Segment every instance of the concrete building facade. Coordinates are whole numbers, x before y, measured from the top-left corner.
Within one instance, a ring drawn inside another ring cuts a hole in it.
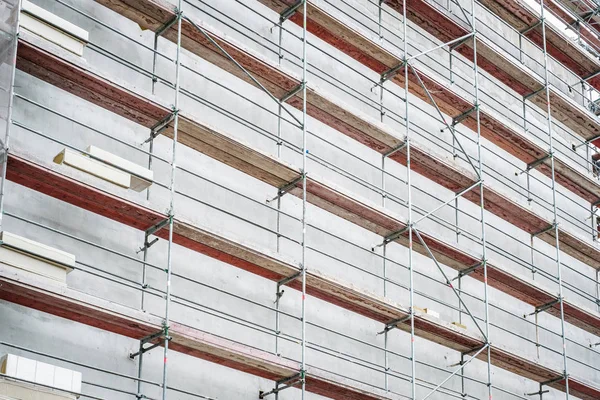
[[[159,0],[53,0],[10,2],[2,3],[2,118],[6,123],[1,206],[0,289],[0,350],[82,373],[81,393],[64,392],[67,397],[111,399],[257,399],[405,399],[600,399],[600,248],[596,216],[600,187],[594,159],[600,134],[596,103],[600,80],[600,40],[591,3],[539,2],[519,0],[447,1],[306,0],[187,0],[177,4]]]

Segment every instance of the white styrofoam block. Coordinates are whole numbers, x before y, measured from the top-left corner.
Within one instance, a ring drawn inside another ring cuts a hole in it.
[[[23,13],[20,19],[20,24],[22,28],[43,38],[77,55],[81,57],[85,46],[85,43],[78,39],[36,18],[28,14]]]
[[[9,362],[16,364],[15,376],[21,379],[24,379],[30,381],[35,381],[36,367],[36,361],[30,359],[19,357],[13,356]]]
[[[87,148],[87,152],[94,157],[108,164],[131,173],[131,189],[139,192],[149,187],[152,183],[154,177],[153,175],[153,171],[130,161],[115,155],[97,147],[92,145]]]
[[[53,386],[53,378],[54,370],[53,372],[54,367],[52,365],[43,363],[36,363],[35,378],[32,380],[40,384],[49,386]]]
[[[40,20],[57,27],[72,36],[83,42],[89,42],[89,33],[83,29],[61,18],[47,10],[36,5],[27,0],[22,0],[22,10],[23,14],[27,14],[35,17]]]
[[[54,389],[67,391],[77,393],[81,393],[81,388],[82,376],[80,372],[60,367],[19,356],[8,354],[1,358],[0,371],[7,376],[21,380],[29,381],[30,383],[44,385]]]
[[[3,230],[0,234],[0,239],[3,245],[7,245],[14,249],[29,253],[47,260],[55,262],[69,267],[74,268],[76,264],[76,257],[72,254],[17,235]]]
[[[20,383],[9,378],[4,378],[0,377],[0,399],[3,400],[74,400],[78,398],[79,394],[73,394],[60,390],[48,388],[39,385],[23,383]]]
[[[41,7],[37,6],[28,0],[23,0],[21,7],[21,17],[26,16],[30,16],[39,21],[56,30],[57,28],[77,40],[83,44],[87,43],[90,38],[90,34],[85,30],[79,27]]]
[[[68,253],[5,231],[0,233],[0,240],[2,240],[0,247],[0,262],[4,264],[48,278],[52,279],[62,284],[66,284],[67,274],[71,272],[75,266],[76,260],[74,255]]]
[[[51,279],[61,284],[66,285],[67,275],[71,270],[45,261],[41,259],[31,257],[20,252],[12,250],[6,247],[0,247],[0,263],[25,271]]]
[[[81,380],[81,373],[64,368],[60,367],[55,367],[54,372],[54,382],[53,386],[59,389],[67,390],[69,391],[80,392]]]
[[[104,163],[93,159],[88,156],[69,149],[65,149],[54,158],[54,162],[58,164],[64,164],[80,170],[117,185],[126,188],[130,188],[131,184],[131,175],[123,171],[119,170]]]

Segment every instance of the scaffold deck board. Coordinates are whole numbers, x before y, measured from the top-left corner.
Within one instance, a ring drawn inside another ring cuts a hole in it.
[[[600,18],[596,15],[586,15],[586,13],[597,9],[597,5],[593,2],[589,2],[584,6],[585,10],[581,9],[578,1],[570,1],[550,0],[543,3],[567,24],[575,26],[578,24],[576,16],[580,17],[590,25],[591,29],[581,25],[578,28],[581,35],[584,39],[593,45],[592,48],[597,51],[600,50],[600,39],[595,31],[597,31],[600,26]]]
[[[377,151],[386,152],[402,143],[402,139],[388,132],[381,126],[345,106],[311,89],[308,95],[308,114]],[[197,22],[205,31],[206,35],[211,37],[243,66],[262,80],[263,85],[281,95],[298,86],[299,80],[283,72],[274,65],[254,54],[249,50],[222,38],[207,26]],[[187,19],[182,25],[182,33],[187,39],[182,41],[184,47],[205,59],[243,79],[252,83],[244,73],[197,29]],[[550,224],[531,212],[509,200],[507,196],[499,196],[492,192],[490,210],[510,222],[531,233],[538,232]],[[493,138],[496,143],[507,144],[515,151],[522,152],[526,149],[532,149],[531,159],[539,153],[544,154],[534,144],[484,113],[483,123],[483,134]],[[155,0],[129,0],[129,4],[138,4],[138,9],[143,9],[145,13],[140,13],[135,21],[144,26],[155,29],[161,24],[155,19],[174,12],[172,6],[160,3]],[[596,268],[600,268],[600,248],[569,234],[563,237],[571,239],[565,249],[568,254]],[[578,181],[584,180],[592,185],[577,186],[579,192],[585,187],[596,191],[600,190],[599,186],[562,162],[558,179],[578,174]],[[463,112],[468,103],[446,90],[444,96],[455,96],[449,106]],[[172,40],[176,39],[176,32],[171,29],[164,36]],[[300,98],[296,96],[292,98],[291,104],[301,108]],[[539,237],[551,244],[555,243],[547,233]],[[437,181],[449,187],[452,183],[437,177]],[[497,202],[501,199],[508,201],[499,208]],[[116,10],[121,8],[115,7],[115,0],[111,0],[110,5]],[[361,46],[367,46],[367,40],[360,40]],[[471,115],[469,125],[476,123]],[[525,221],[535,222],[527,226],[523,225]],[[547,168],[541,168],[542,172],[549,173]],[[340,23],[331,25],[341,29]],[[430,159],[434,163],[439,163],[439,159]],[[568,185],[574,188],[573,182],[569,181]],[[395,156],[402,158],[401,153]],[[471,200],[477,196],[470,196]]]
[[[0,268],[0,298],[137,339],[139,335],[160,331],[160,319],[149,316],[139,317],[137,310],[127,311],[121,306],[63,287],[50,288],[45,285],[36,285],[35,278],[17,276]],[[283,362],[277,356],[173,322],[171,329],[174,349],[198,357],[273,380],[291,375],[299,369],[296,362]],[[146,214],[131,203],[127,205],[115,204],[123,200],[114,196],[110,199],[91,187],[83,188],[81,183],[71,180],[56,186],[52,179],[63,179],[58,173],[52,178],[33,164],[10,155],[8,178],[44,193],[84,208],[90,202],[90,211],[122,219],[132,226],[143,226],[148,222],[165,217],[151,211]],[[188,130],[182,123],[182,133],[189,135],[193,147],[231,165],[243,165],[250,175],[276,186],[286,182],[286,178],[299,176],[298,170],[283,164],[209,127],[201,126],[191,118],[182,116],[182,121],[188,124]],[[52,82],[68,91],[148,127],[170,114],[167,108],[153,104],[149,108],[139,96],[133,96],[124,101],[118,94],[120,89],[101,79],[82,79],[60,83],[58,71],[61,67],[52,68],[49,63],[40,69],[39,54],[34,51],[33,57],[26,58],[24,68],[34,75]],[[402,229],[407,224],[378,208],[362,202],[334,187],[311,177],[308,183],[309,201],[368,230],[386,235]],[[308,369],[307,390],[336,399],[384,399],[389,397],[372,388],[334,378],[321,371]],[[561,375],[538,364],[494,347],[494,364],[539,382],[557,378]],[[454,263],[454,268],[472,266],[477,259],[433,237],[423,234],[425,240],[436,255]],[[600,391],[589,384],[569,378],[572,394],[586,400],[599,398]],[[426,319],[419,328],[428,335],[440,327],[431,328],[438,323]],[[35,171],[24,178],[10,169],[18,164],[25,165],[25,170]],[[65,195],[60,190],[74,184],[81,185]],[[564,391],[564,382],[557,381],[552,386]],[[133,101],[135,113],[130,114],[128,101]],[[77,75],[77,67],[69,66],[73,69],[66,76]],[[94,204],[101,198],[113,204]],[[297,195],[301,188],[297,185],[290,193]],[[355,291],[343,294],[361,298]],[[457,337],[456,332],[449,332],[446,337]],[[333,283],[328,282],[327,290],[333,290]],[[417,251],[426,254],[423,248],[415,246]],[[190,240],[188,234],[178,240]],[[346,299],[335,304],[348,304]],[[402,236],[398,242],[407,243]],[[46,76],[43,68],[50,68]],[[503,278],[503,286],[510,282]],[[177,223],[181,230],[183,223]]]
[[[166,218],[165,216],[16,156],[11,154],[8,165],[7,179],[79,207],[140,229],[145,229]],[[174,243],[275,281],[299,272],[298,266],[280,256],[239,242],[180,221],[174,221]],[[321,299],[380,322],[385,323],[407,316],[409,310],[389,300],[361,290],[315,271],[311,270],[307,275],[307,293]],[[457,351],[462,352],[476,348],[484,343],[473,327],[467,330],[457,327],[425,314],[418,312],[415,318],[415,333],[419,336]],[[493,347],[492,364],[517,374],[541,382],[559,377],[558,373],[536,363],[522,358],[501,348]],[[551,296],[535,286],[501,271],[490,265],[489,272],[490,284],[501,283],[527,296],[526,301],[541,305],[552,300]],[[88,324],[129,336],[140,326],[124,323],[116,323],[110,318],[106,321],[85,313],[76,319]],[[0,298],[36,308],[41,306],[34,302],[15,300],[23,296],[17,291],[12,293],[9,286],[0,285]],[[597,333],[600,329],[600,319],[591,315],[586,315],[586,322],[595,321]],[[427,235],[423,235],[426,242],[433,248],[441,246]],[[398,328],[407,331],[411,330],[409,323],[405,321],[398,324]],[[301,291],[300,280],[290,282],[291,287]],[[168,237],[168,231],[164,229],[155,233],[164,239]],[[475,261],[463,253],[461,263]],[[591,386],[582,384],[582,393],[595,389]],[[47,307],[53,307],[52,303],[43,303],[41,310],[48,312]],[[62,312],[54,311],[55,315],[70,318]],[[567,306],[566,313],[575,307]],[[245,370],[243,365],[234,368]],[[136,218],[141,223],[135,225]],[[594,397],[581,397],[588,400]],[[484,353],[478,357],[484,359]]]
[[[310,31],[342,51],[380,73],[400,64],[401,60],[354,30],[345,25],[323,10],[311,3],[308,11]],[[547,153],[529,139],[501,123],[482,110],[481,115],[482,135],[491,141],[529,164],[544,157]],[[468,187],[476,181],[474,177],[443,161],[443,157],[433,157],[421,147],[415,145],[415,156],[412,161],[414,170],[443,186],[456,192]],[[550,223],[491,189],[484,190],[485,208],[529,233],[536,233],[548,227]],[[555,168],[557,181],[578,194],[582,194],[591,202],[598,201],[600,192],[600,184],[556,158]],[[471,109],[472,105],[438,81],[420,72],[421,78],[436,99],[441,110],[449,115],[457,116]],[[600,259],[595,259],[600,253],[596,246],[578,238],[563,229],[559,229],[559,238],[563,249],[566,253],[596,269],[600,268]],[[412,93],[428,102],[427,95],[418,81],[415,75],[411,73],[409,87]],[[403,152],[398,152],[390,157],[406,166],[406,158]],[[479,200],[478,190],[467,193],[464,197],[478,204]],[[555,244],[554,236],[549,232],[538,236],[551,245]],[[285,3],[275,0],[261,0],[264,4],[271,5],[280,3],[276,10],[284,9]],[[476,131],[476,117],[469,116],[465,124]],[[540,167],[541,172],[551,177],[549,160]],[[399,74],[392,79],[404,88],[404,74]]]
[[[308,31],[380,74],[400,65],[401,59],[374,42],[313,3],[308,3]],[[480,115],[482,136],[522,161],[526,164],[530,164],[547,156],[548,152],[532,141],[525,135],[507,126],[482,108]],[[556,182],[593,204],[600,199],[600,184],[556,156],[555,161]],[[427,72],[416,67],[417,72],[442,112],[452,117],[458,116],[472,109],[474,105],[446,85],[433,77]],[[431,102],[413,72],[409,76],[409,91],[426,102]],[[279,13],[287,7],[286,0],[259,0]],[[473,114],[461,122],[475,132],[477,131],[477,121]],[[546,160],[537,168],[546,176],[551,177],[550,161]],[[404,89],[404,72],[400,71],[391,80]],[[302,17],[298,15],[290,19],[298,24],[302,24]]]
[[[0,265],[0,299],[32,308],[73,321],[139,340],[162,330],[162,318],[155,315],[92,296],[70,288],[56,285],[36,276],[23,273],[15,273],[14,269]],[[300,366],[297,362],[282,358],[268,352],[258,349],[173,321],[169,328],[170,341],[169,346],[173,350],[267,379],[275,381],[290,377],[298,373]],[[313,368],[308,367],[306,390],[332,399],[379,400],[396,398],[385,394],[382,390]]]
[[[216,130],[195,121],[181,113],[182,129],[189,129],[179,135],[180,140],[184,140],[189,135],[188,145],[208,153],[204,145],[195,144],[201,141],[195,138],[200,137],[207,142],[214,143],[219,142],[228,144],[226,152],[218,147],[211,147],[212,151],[222,151],[226,154],[242,154],[238,148],[243,149],[244,160],[260,160],[253,164],[253,168],[241,170],[249,175],[273,185],[287,179],[289,183],[300,176],[299,170],[287,165],[253,149]],[[384,211],[374,210],[354,200],[349,196],[342,196],[340,191],[309,178],[308,194],[309,201],[330,211],[337,215],[352,221],[365,228],[384,236],[405,228],[405,223],[386,216]],[[442,242],[425,236],[434,252],[441,262],[450,266],[457,270],[462,270],[478,263],[478,258],[467,255]],[[520,296],[525,290],[517,285],[505,285],[511,281],[504,276],[495,283],[496,287],[516,297]],[[89,74],[85,70],[75,68],[74,64],[70,64],[69,75],[59,75],[61,84],[68,88],[71,74]],[[110,84],[109,80],[102,80],[108,87],[97,92],[123,93],[122,98],[126,99],[132,96],[127,94],[125,88]],[[486,189],[490,205],[499,208],[501,213],[506,200]],[[61,59],[55,57],[41,63],[41,56],[37,56],[38,65],[44,66],[49,64],[61,71]],[[234,167],[240,167],[239,158],[224,156],[220,160]],[[162,108],[155,102],[150,102],[156,110],[157,119],[167,112],[166,106]],[[89,99],[95,92],[78,89],[82,98]],[[31,71],[37,76],[44,77],[45,66],[36,72],[29,64]],[[301,192],[301,185],[297,184],[292,193],[298,196]],[[414,164],[419,168],[426,168],[425,162],[421,161]],[[417,246],[420,252],[427,255],[426,249]],[[122,113],[131,116],[138,114],[134,111]],[[37,47],[29,46],[26,51],[34,51]],[[484,278],[475,272],[474,276],[481,280]],[[527,301],[533,305],[541,305],[535,301]],[[458,173],[459,178],[463,179],[465,173]],[[283,177],[276,180],[270,179],[274,176]],[[102,106],[107,106],[106,102],[98,102]],[[19,60],[23,54],[19,48]],[[422,156],[416,152],[417,160]],[[492,196],[500,197],[499,201]],[[44,54],[40,48],[36,50]],[[132,102],[136,107],[139,103]],[[92,102],[97,97],[91,97]],[[194,131],[202,132],[197,135]]]
[[[477,48],[477,62],[481,68],[512,89],[522,96],[527,96],[536,93],[529,98],[545,114],[547,104],[543,87],[543,82],[528,69],[520,65],[493,44],[478,35]],[[444,10],[429,3],[425,0],[408,0],[407,5],[408,18],[414,23],[444,43],[463,37],[469,32],[448,16]],[[600,124],[595,116],[554,88],[550,85],[551,99],[550,104],[553,117],[587,140],[600,135]],[[469,59],[473,61],[473,53],[472,40],[454,50]],[[385,3],[396,11],[402,12],[402,0],[391,0]]]
[[[559,31],[549,21],[546,25],[547,52],[581,78],[594,74],[600,70],[600,64],[588,51]],[[527,31],[525,35],[543,50],[543,38],[542,27],[540,23],[540,10],[534,10],[526,3],[522,1],[494,0],[480,0],[481,3],[519,32]],[[600,90],[600,77],[588,80],[590,84]],[[582,28],[584,32],[589,32],[586,28]],[[599,42],[597,37],[594,42]]]

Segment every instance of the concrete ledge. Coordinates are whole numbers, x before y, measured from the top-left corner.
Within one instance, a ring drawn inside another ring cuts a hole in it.
[[[81,391],[82,377],[80,372],[75,371],[20,356],[10,354],[6,354],[0,360],[0,372],[4,375],[2,380],[0,380],[0,394],[14,397],[20,400],[29,400],[70,399],[78,398]]]
[[[91,158],[84,154],[65,148],[62,152],[55,156],[54,162],[58,164],[63,164],[74,168],[124,188],[130,188],[131,182],[131,178],[130,174],[110,166]]]
[[[41,37],[62,47],[79,56],[83,56],[83,50],[89,39],[89,35],[87,31],[26,0],[22,4],[22,11],[20,21],[21,27]]]
[[[143,167],[139,165],[94,146],[90,145],[86,150],[91,156],[98,159],[107,164],[115,167],[119,169],[130,173],[130,189],[140,192],[152,185],[154,175],[152,170]]]
[[[0,262],[13,267],[20,269],[55,280],[66,285],[66,277],[73,269],[76,263],[76,259],[74,255],[62,251],[20,236],[5,231],[0,233],[0,238],[2,242],[0,246]]]

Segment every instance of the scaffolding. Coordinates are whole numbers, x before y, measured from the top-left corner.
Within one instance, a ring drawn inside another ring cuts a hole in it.
[[[2,229],[23,226],[51,234],[70,251],[91,250],[140,272],[134,276],[79,257],[75,275],[136,294],[134,304],[67,287],[55,287],[0,266],[0,298],[139,341],[128,357],[137,361],[137,374],[131,375],[3,340],[0,345],[111,377],[85,383],[84,398],[213,398],[168,382],[168,360],[172,351],[218,363],[274,382],[272,388],[258,391],[257,398],[277,398],[290,387],[336,399],[543,398],[551,389],[579,399],[600,399],[600,348],[600,249],[596,217],[600,186],[593,159],[600,136],[597,102],[600,85],[599,39],[595,4],[539,0],[539,11],[526,2],[501,0],[396,1],[229,0],[229,6],[257,21],[254,28],[221,10],[217,1],[179,0],[177,5],[151,0],[97,0],[99,4],[153,34],[150,39],[127,34],[81,6],[61,0],[48,0],[46,5],[105,33],[86,42],[86,61],[24,29],[17,34],[18,12],[3,22],[8,52],[2,67],[9,66],[7,95],[1,99],[7,110],[0,205]],[[144,160],[157,176],[150,189],[136,197],[64,168],[49,167],[47,152],[62,146],[94,159],[82,144],[89,137]],[[136,232],[143,239],[135,254],[11,210],[7,203],[15,183]],[[266,303],[173,269],[174,257],[186,258],[187,252],[200,253],[275,283],[275,292]],[[127,128],[118,134],[39,99],[14,84],[16,68],[120,118]],[[312,297],[379,325],[373,341],[309,319]],[[227,186],[220,179],[185,162],[189,154],[227,166],[268,192],[267,199]],[[265,245],[230,236],[186,212],[190,208],[202,209],[208,222],[220,218],[274,239]],[[269,318],[242,316],[211,300],[185,297],[175,291],[178,285],[229,299]],[[15,113],[18,105],[84,131],[81,139],[70,137]],[[331,214],[341,225],[360,228],[367,239],[358,242],[310,220],[310,210]],[[491,381],[496,368],[533,381],[537,390],[519,393]],[[450,350],[457,359],[449,366],[417,352],[421,339]],[[252,98],[197,66],[207,64],[256,89]],[[163,346],[161,378],[145,378],[145,354]],[[491,288],[524,303],[531,312],[508,309],[490,300]],[[241,340],[210,329],[211,322],[262,338]],[[345,279],[352,273],[375,282],[382,298]],[[204,195],[204,187],[237,199],[232,208]],[[442,306],[457,322],[434,316],[418,302]],[[352,76],[352,84],[318,64],[321,58]],[[234,108],[243,103],[270,122],[264,125]],[[93,65],[103,59],[139,85]],[[25,150],[22,137],[42,141],[48,149]],[[148,56],[141,62],[114,44],[120,42]],[[282,305],[288,286],[299,294],[291,309]],[[208,87],[227,95],[231,108],[210,94]],[[349,349],[320,339],[324,335],[352,344]],[[485,373],[468,369],[475,358],[485,364]],[[205,318],[200,327],[188,321],[187,314]],[[336,145],[334,136],[351,138],[352,144]],[[576,42],[562,31],[561,23],[577,36]],[[492,321],[492,315],[501,315],[507,324]],[[331,264],[324,274],[315,264]],[[336,134],[320,134],[322,125]],[[100,382],[115,378],[114,387]],[[525,329],[520,334],[508,321]],[[500,169],[515,171],[509,178]]]

